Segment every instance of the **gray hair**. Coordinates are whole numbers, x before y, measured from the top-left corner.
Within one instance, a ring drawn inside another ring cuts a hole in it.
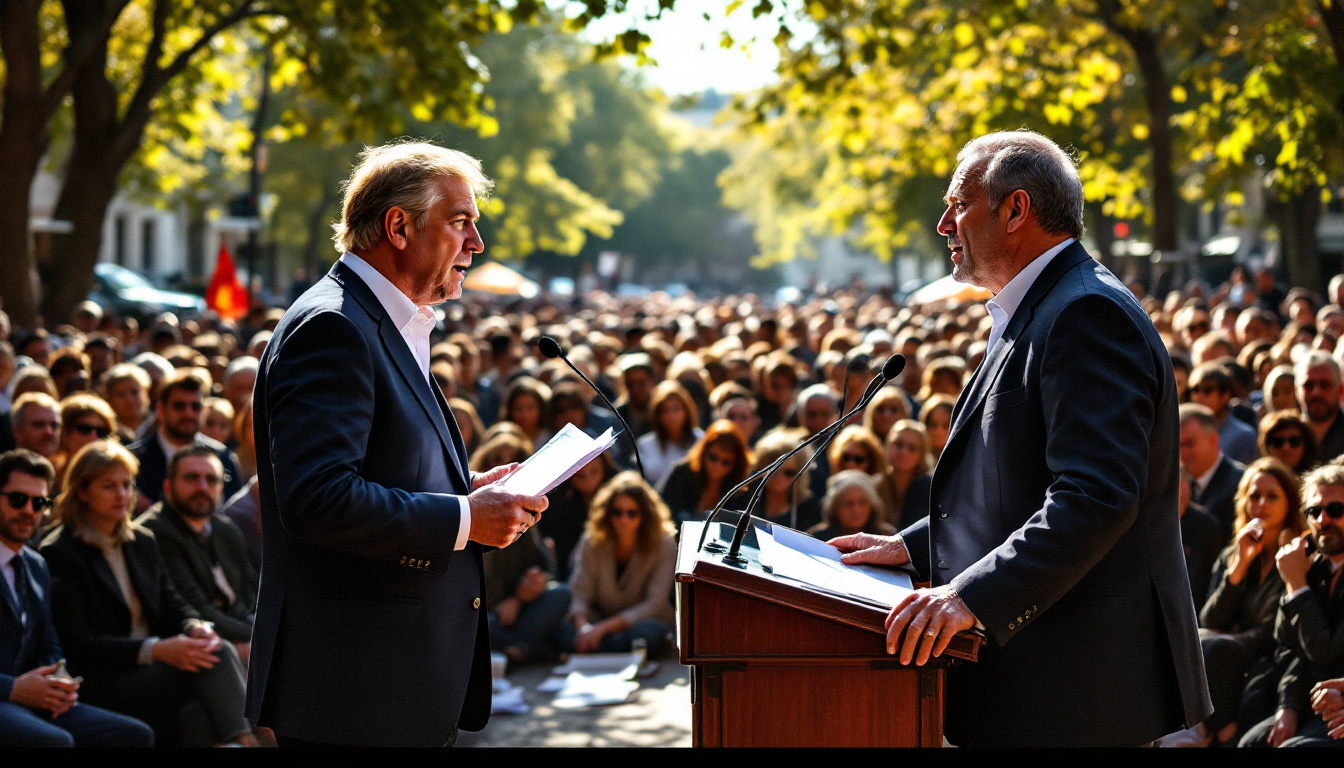
[[[804,409],[809,401],[816,398],[823,398],[827,400],[833,408],[839,409],[839,399],[829,386],[823,383],[818,383],[810,386],[801,391],[797,398],[796,406],[799,410]]]
[[[222,377],[222,382],[228,382],[235,374],[246,371],[256,373],[259,369],[259,360],[249,355],[244,355],[233,360],[227,367]]]
[[[1311,492],[1315,492],[1324,487],[1344,487],[1344,466],[1332,462],[1318,467],[1306,473],[1301,480],[1300,494],[1304,498]]]
[[[857,488],[862,491],[870,504],[873,517],[882,520],[884,507],[873,477],[859,470],[842,470],[828,478],[825,498],[822,501],[824,519],[832,522],[835,507],[844,493],[851,489]]]
[[[1336,383],[1341,382],[1341,370],[1339,362],[1327,352],[1316,350],[1300,358],[1294,366],[1294,375],[1296,382],[1302,382],[1306,380],[1308,371],[1314,368],[1327,367],[1332,370]]]
[[[1047,232],[1081,238],[1084,231],[1084,204],[1083,187],[1074,158],[1050,139],[1031,131],[993,132],[971,141],[957,154],[958,163],[987,160],[978,180],[986,192],[991,210],[997,210],[1007,196],[1019,188],[1029,196],[1036,221]]]
[[[334,225],[334,243],[340,252],[366,250],[375,246],[383,239],[383,222],[386,212],[394,207],[402,208],[411,216],[417,229],[424,229],[429,211],[440,199],[438,181],[444,178],[465,180],[475,196],[483,198],[489,195],[494,183],[483,174],[480,161],[464,153],[425,142],[399,142],[376,147],[366,147],[360,154],[350,177],[343,185],[344,193],[342,221]]]

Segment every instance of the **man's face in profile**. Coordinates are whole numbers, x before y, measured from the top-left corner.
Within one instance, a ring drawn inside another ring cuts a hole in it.
[[[464,179],[443,178],[438,181],[440,200],[426,212],[425,224],[423,228],[408,227],[408,241],[405,256],[408,271],[412,276],[415,303],[433,304],[460,297],[467,268],[471,265],[473,255],[484,251],[484,245],[476,226],[479,213],[471,187]]]

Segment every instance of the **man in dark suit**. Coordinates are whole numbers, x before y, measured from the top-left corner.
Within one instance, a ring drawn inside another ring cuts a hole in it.
[[[993,324],[985,359],[956,405],[949,439],[934,475],[929,516],[892,538],[861,534],[835,540],[848,562],[911,563],[932,584],[901,601],[888,616],[888,651],[919,665],[941,652],[954,634],[980,626],[990,640],[977,662],[948,669],[946,724],[947,739],[957,745],[1139,745],[1202,721],[1211,711],[1179,531],[1176,386],[1166,349],[1146,314],[1121,282],[1092,259],[1077,241],[1083,231],[1083,188],[1072,159],[1052,142],[1032,132],[983,136],[962,149],[938,232],[947,236],[957,279],[995,291],[989,310]]]
[[[242,533],[231,521],[219,514],[223,467],[213,449],[203,445],[190,445],[181,449],[169,463],[163,498],[136,521],[154,533],[170,577],[181,596],[204,620],[212,622],[218,635],[234,644],[243,663],[247,663],[258,588],[258,576],[249,561]]]
[[[146,723],[77,701],[80,683],[62,674],[58,664],[63,655],[51,617],[51,582],[45,559],[25,545],[52,503],[48,490],[54,474],[51,464],[31,450],[19,449],[0,454],[0,570],[4,576],[2,605],[0,609],[0,744],[7,746],[152,746],[155,734]]]
[[[1237,490],[1247,466],[1222,453],[1217,419],[1211,409],[1194,403],[1180,405],[1180,458],[1182,467],[1191,474],[1193,485],[1192,500],[1213,514],[1220,524],[1219,549],[1231,540],[1235,518],[1235,498]]]
[[[1183,467],[1181,473],[1179,505],[1181,510],[1180,532],[1193,599],[1197,612],[1207,600],[1213,567],[1223,543],[1220,523],[1210,512],[1191,500],[1193,479]]]
[[[231,451],[225,446],[200,432],[204,394],[210,390],[210,383],[204,372],[198,369],[178,369],[165,378],[161,384],[156,403],[157,427],[127,447],[141,463],[136,483],[141,495],[141,510],[162,499],[168,461],[182,447],[192,444],[209,446],[220,459],[224,472],[223,497],[229,498],[242,487],[243,479]]]
[[[1341,406],[1341,371],[1338,361],[1327,352],[1316,350],[1298,360],[1294,367],[1294,377],[1300,409],[1311,426],[1319,443],[1321,460],[1324,464],[1344,453],[1344,410]]]
[[[428,305],[458,297],[473,254],[483,251],[475,199],[490,189],[477,160],[425,143],[403,143],[365,150],[346,187],[338,244],[345,253],[331,271],[288,310],[264,352],[253,397],[263,539],[263,577],[251,649],[247,717],[274,730],[281,745],[319,744],[438,746],[454,742],[458,728],[479,730],[489,718],[491,680],[481,547],[507,545],[527,531],[547,505],[545,497],[517,496],[497,485],[513,465],[475,476],[468,471],[465,446],[440,391],[429,379],[429,333],[436,321]]]

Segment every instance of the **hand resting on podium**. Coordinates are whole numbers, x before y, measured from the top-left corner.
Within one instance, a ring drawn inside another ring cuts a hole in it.
[[[896,654],[899,642],[901,664],[924,665],[932,657],[940,656],[957,633],[977,627],[977,620],[950,585],[916,590],[892,607],[885,623],[887,638],[886,649],[889,654]],[[846,565],[875,565],[896,567],[908,564],[911,560],[900,535],[887,536],[865,533],[858,533],[831,539],[827,543],[839,550]]]

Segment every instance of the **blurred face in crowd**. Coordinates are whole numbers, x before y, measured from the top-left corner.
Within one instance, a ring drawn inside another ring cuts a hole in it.
[[[952,408],[948,406],[939,406],[927,418],[926,428],[929,434],[933,452],[935,456],[941,455],[949,437]]]
[[[252,393],[256,377],[255,371],[244,369],[238,369],[224,383],[222,394],[237,410],[241,409],[244,402]]]
[[[728,475],[734,464],[735,450],[724,440],[720,440],[706,447],[703,456],[702,468],[711,483],[719,483]]]
[[[798,454],[787,462],[779,471],[769,476],[766,486],[768,491],[778,494],[788,493],[790,487],[801,472],[806,461],[802,454]]]
[[[571,477],[569,484],[584,498],[590,500],[603,483],[605,473],[603,460],[599,457],[592,460],[581,468]]]
[[[87,413],[77,418],[69,430],[66,448],[69,457],[73,458],[80,450],[89,444],[101,439],[107,439],[112,435],[111,425],[95,413]]]
[[[540,428],[541,405],[537,398],[529,393],[523,393],[516,396],[509,405],[509,420],[515,423],[530,435],[535,434]]]
[[[1317,488],[1307,488],[1303,500],[1304,508],[1307,512],[1308,522],[1319,550],[1328,557],[1334,558],[1344,555],[1344,486],[1329,485]]]
[[[165,480],[165,495],[173,509],[186,518],[200,520],[209,517],[219,508],[223,483],[222,465],[217,457],[200,455],[184,458],[178,463],[175,476]]]
[[[1189,402],[1188,380],[1190,371],[1180,366],[1173,366],[1174,379],[1176,383],[1177,391],[1180,395],[1180,402]]]
[[[201,423],[201,432],[219,442],[227,444],[232,440],[232,420],[224,413],[211,407],[206,411]]]
[[[795,395],[796,381],[786,373],[776,371],[769,376],[768,383],[768,399],[785,411]]]
[[[1231,398],[1231,393],[1222,390],[1216,382],[1206,380],[1193,385],[1190,390],[1190,401],[1209,408],[1219,419],[1223,418]]]
[[[841,492],[835,503],[834,515],[837,526],[842,534],[858,532],[868,523],[872,515],[872,505],[867,495],[861,488],[849,488]]]
[[[829,398],[819,396],[811,398],[805,403],[801,421],[810,436],[816,434],[837,418],[836,407]]]
[[[476,226],[479,213],[470,185],[463,179],[441,178],[438,182],[439,201],[427,211],[425,226],[417,230],[413,223],[406,227],[407,245],[399,267],[405,271],[409,284],[408,295],[419,305],[433,304],[460,297],[466,270],[471,264],[473,255],[484,251],[484,245]]]
[[[873,413],[873,431],[879,440],[884,440],[894,423],[908,415],[898,402],[894,399],[887,399],[869,406]]]
[[[676,397],[668,397],[661,402],[655,415],[656,419],[666,433],[676,439],[680,439],[689,434],[691,426],[688,422],[688,413],[680,399]]]
[[[0,542],[15,551],[30,539],[51,505],[51,500],[47,497],[48,487],[44,478],[14,471],[0,491]],[[21,497],[22,504],[14,504]],[[11,494],[17,495],[11,499]]]
[[[922,458],[922,441],[919,434],[910,430],[903,430],[888,442],[888,459],[894,471],[899,474],[906,475],[913,473],[919,465]]]
[[[607,508],[607,518],[618,542],[632,542],[636,539],[642,516],[642,510],[637,500],[626,494],[616,494],[611,498]]]
[[[201,392],[188,390],[178,386],[170,392],[166,402],[159,405],[157,410],[161,430],[171,439],[181,443],[191,440],[199,430],[202,417],[203,403]]]
[[[937,231],[947,238],[953,265],[953,276],[957,281],[997,290],[1001,289],[1005,281],[998,274],[1004,265],[1000,243],[1004,228],[997,211],[991,209],[988,195],[979,180],[988,161],[984,157],[967,158],[957,169],[945,197],[947,208],[937,226]]]
[[[945,394],[955,398],[959,396],[962,388],[962,379],[960,375],[952,371],[943,370],[935,373],[930,380],[930,391],[935,394]]]
[[[1194,341],[1206,334],[1211,329],[1211,323],[1208,314],[1201,310],[1195,310],[1190,314],[1187,322],[1181,331],[1181,337],[1187,347],[1192,346]]]
[[[59,415],[55,409],[38,405],[29,405],[24,411],[23,425],[14,420],[13,435],[17,447],[29,449],[50,460],[57,450],[61,423]]]
[[[1190,420],[1181,426],[1179,448],[1181,466],[1185,467],[1193,477],[1199,478],[1216,464],[1220,451],[1218,434],[1216,430],[1206,430],[1197,420]]]
[[[1293,301],[1287,309],[1287,314],[1290,321],[1305,325],[1314,325],[1315,317],[1315,313],[1311,301],[1300,298]]]
[[[1291,425],[1284,425],[1275,429],[1266,436],[1266,446],[1268,454],[1278,459],[1291,468],[1296,468],[1301,464],[1305,451],[1305,441],[1300,429]]]
[[[118,463],[114,465],[101,475],[94,478],[78,491],[78,496],[88,509],[90,523],[102,530],[108,530],[126,515],[132,498],[134,478],[126,467]]]
[[[1338,414],[1340,404],[1340,383],[1333,368],[1327,365],[1309,368],[1303,381],[1298,382],[1297,393],[1302,412],[1314,423],[1328,423]]]
[[[640,367],[631,369],[625,372],[623,378],[629,402],[639,408],[646,407],[651,397],[654,383],[652,371],[646,368]]]
[[[872,461],[868,451],[864,446],[856,441],[850,441],[841,451],[839,455],[839,466],[833,467],[833,471],[840,471],[846,469],[854,469],[869,474],[873,473]]]
[[[1270,399],[1273,411],[1295,409],[1299,406],[1296,399],[1296,393],[1293,380],[1291,376],[1284,375],[1277,378],[1270,392]]]
[[[1260,520],[1266,530],[1275,531],[1281,529],[1288,514],[1288,501],[1284,490],[1275,476],[1266,472],[1257,472],[1253,477],[1248,488],[1246,507],[1248,518]]]
[[[725,402],[722,406],[720,416],[734,423],[744,435],[749,438],[754,435],[759,427],[759,419],[755,412],[745,399],[738,396]]]
[[[474,424],[468,413],[464,410],[453,408],[453,414],[456,422],[464,442],[468,445],[472,445],[476,438]]]

